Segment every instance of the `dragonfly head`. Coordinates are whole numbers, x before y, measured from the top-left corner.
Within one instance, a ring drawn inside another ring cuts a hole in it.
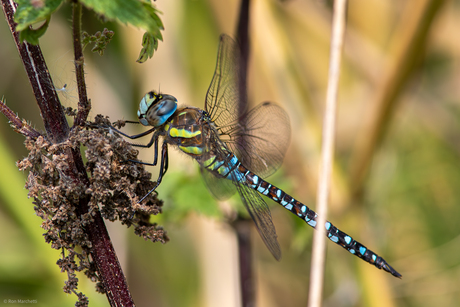
[[[164,124],[172,115],[176,111],[177,107],[177,99],[170,95],[165,95],[151,91],[146,94],[142,99],[139,105],[139,109],[137,113],[140,123],[145,126],[149,126],[158,127]]]

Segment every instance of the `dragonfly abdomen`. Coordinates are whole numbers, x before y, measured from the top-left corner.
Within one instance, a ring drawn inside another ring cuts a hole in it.
[[[207,154],[206,160],[202,160],[201,163],[207,170],[211,172],[216,176],[222,178],[233,180],[240,181],[245,178],[239,173],[234,171],[238,168],[237,167],[241,164],[236,156],[229,151],[225,157],[219,157],[213,154]]]
[[[315,229],[317,225],[317,214],[312,210],[286,193],[282,190],[262,179],[238,162],[237,168],[232,172],[238,172],[241,181],[248,186],[276,202],[302,219],[309,225]],[[401,277],[401,275],[388,264],[385,260],[363,245],[336,227],[327,220],[325,225],[327,238],[346,249],[354,255],[375,266],[388,272],[397,277]]]

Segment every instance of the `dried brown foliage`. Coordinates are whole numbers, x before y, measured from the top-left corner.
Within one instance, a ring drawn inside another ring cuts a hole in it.
[[[158,199],[156,193],[151,193],[142,204],[137,203],[155,184],[150,180],[151,174],[145,170],[143,165],[126,161],[137,159],[138,151],[112,131],[108,119],[97,115],[95,122],[87,124],[86,128],[79,127],[73,128],[67,141],[59,144],[51,144],[43,135],[35,139],[28,137],[24,143],[30,154],[17,163],[19,170],[29,170],[26,187],[29,191],[29,197],[34,197],[35,213],[43,219],[42,227],[45,231],[44,238],[53,248],[62,250],[62,257],[57,263],[63,272],[67,272],[69,278],[64,287],[66,293],[75,293],[79,298],[79,304],[85,305],[86,297],[81,293],[76,292],[78,284],[76,272],[83,271],[93,281],[99,281],[96,269],[89,256],[91,245],[84,227],[92,222],[92,218],[98,210],[105,219],[111,221],[120,220],[122,224],[134,227],[134,232],[146,240],[164,243],[169,240],[163,228],[149,221],[151,216],[161,213],[162,201]],[[90,182],[89,187],[82,187],[66,176],[69,158],[67,155],[68,149],[82,149],[87,160],[85,165]],[[76,212],[82,193],[90,196],[89,211],[81,215]],[[104,291],[102,286],[98,284],[98,291]]]

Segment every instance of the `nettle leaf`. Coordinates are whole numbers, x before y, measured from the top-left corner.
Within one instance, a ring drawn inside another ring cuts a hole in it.
[[[17,24],[16,31],[21,31],[20,36],[21,41],[26,40],[32,44],[38,44],[38,38],[44,34],[48,26],[51,14],[57,9],[64,0],[17,0],[18,7],[15,14],[14,19]],[[30,29],[29,26],[42,21],[46,21],[39,29]]]
[[[109,19],[116,19],[123,23],[132,25],[136,27],[145,29],[149,39],[145,39],[146,35],[144,35],[143,46],[139,59],[146,59],[152,56],[154,51],[158,45],[158,40],[162,40],[162,36],[160,31],[164,29],[163,23],[162,22],[158,15],[159,11],[153,7],[150,1],[146,0],[81,0],[81,3],[95,11],[95,12],[104,16]],[[146,43],[144,46],[144,39]]]
[[[136,62],[140,63],[144,63],[147,59],[151,58],[158,47],[158,39],[156,39],[153,35],[148,33],[149,32],[145,32],[143,36],[142,44],[142,48],[138,58]]]
[[[26,41],[33,45],[37,45],[39,43],[39,39],[46,31],[48,27],[50,20],[50,18],[48,18],[43,25],[36,29],[33,29],[28,27],[20,32],[19,34],[19,38],[21,42],[25,40]]]

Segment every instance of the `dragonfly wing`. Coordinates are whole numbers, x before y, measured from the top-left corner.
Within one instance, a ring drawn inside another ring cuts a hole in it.
[[[240,56],[237,42],[226,35],[221,35],[215,72],[206,96],[205,109],[216,126],[217,132],[222,140],[244,165],[260,176],[265,177],[273,173],[281,165],[290,140],[290,129],[289,118],[282,108],[272,103],[266,102],[259,105],[250,111],[245,110],[239,110],[241,103],[246,101],[246,94],[241,92],[239,87],[240,81]]]
[[[268,176],[275,172],[281,165],[290,141],[290,137],[291,133],[290,128],[289,118],[286,112],[276,104],[268,102],[260,104],[244,115],[235,124],[219,127],[219,131],[221,138],[244,165],[257,174],[262,177]]]
[[[217,126],[224,126],[230,122],[235,122],[238,118],[238,106],[240,98],[239,81],[239,53],[237,43],[229,36],[224,34],[220,36],[217,63],[213,78],[206,94],[205,109]]]
[[[281,256],[281,250],[277,238],[275,227],[272,220],[270,211],[268,206],[259,193],[245,185],[236,181],[234,181],[242,201],[256,225],[256,227],[262,239],[269,250],[275,258],[275,259],[280,260]]]
[[[196,157],[196,161],[200,164],[200,171],[206,185],[215,198],[222,200],[227,199],[235,193],[235,187],[230,180],[226,179],[215,170],[221,166],[224,167],[229,167],[228,164],[227,157],[230,153],[227,147],[220,139],[214,127],[210,123],[206,125],[203,125],[202,129],[203,133],[203,146],[204,150],[200,156]]]
[[[229,153],[233,152],[240,161],[262,175],[272,174],[281,164],[289,141],[290,133],[289,121],[286,114],[282,109],[271,103],[264,103],[247,113],[239,109],[240,101],[246,101],[246,94],[241,92],[239,87],[240,76],[239,63],[240,57],[237,43],[227,35],[221,35],[215,72],[206,96],[205,109],[214,124],[210,123],[208,132],[205,140],[205,153],[197,160],[200,164],[205,182],[212,193],[220,199],[230,196],[234,190],[231,185],[236,187],[245,206],[256,225],[259,233],[268,248],[277,260],[282,256],[276,233],[268,206],[259,194],[241,182],[237,172],[232,172],[231,180],[219,178],[218,172],[210,172],[202,169],[212,164],[215,158],[220,163],[228,163],[227,158]],[[232,168],[232,165],[221,164],[225,167]]]
[[[203,167],[200,167],[200,171],[206,185],[215,198],[219,200],[223,200],[227,199],[235,193],[235,186],[231,181],[226,179],[218,178],[211,172],[207,170]]]

